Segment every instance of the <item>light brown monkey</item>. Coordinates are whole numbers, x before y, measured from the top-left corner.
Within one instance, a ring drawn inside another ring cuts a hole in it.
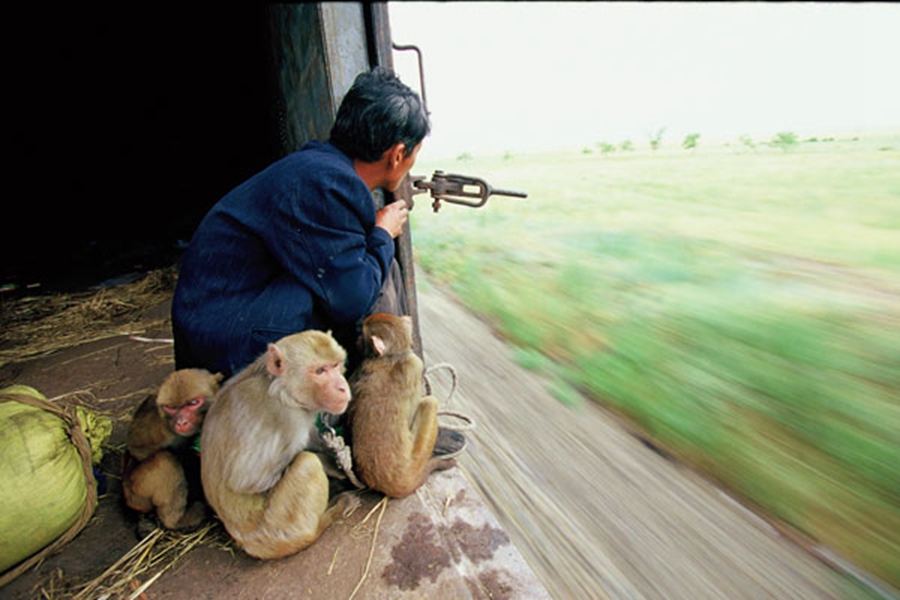
[[[410,495],[423,484],[432,471],[452,467],[456,461],[432,456],[439,429],[437,420],[438,400],[432,396],[422,397],[423,363],[412,350],[412,317],[378,313],[365,318],[362,327],[364,358],[360,366],[350,379],[353,398],[348,417],[351,432],[354,470],[366,485],[391,497],[400,498]]]
[[[206,514],[199,473],[199,460],[193,447],[196,435],[200,432],[204,417],[218,390],[222,375],[199,369],[183,369],[171,373],[163,382],[155,398],[149,395],[135,412],[127,436],[127,450],[123,458],[123,493],[127,506],[142,513],[155,512],[163,526],[170,529],[188,530],[199,526]]]
[[[307,450],[318,412],[343,414],[350,399],[350,388],[343,374],[346,352],[329,334],[318,331],[306,331],[285,337],[268,346],[267,352],[225,384],[207,418],[201,440],[202,480],[206,497],[231,536],[248,555],[264,559],[279,558],[293,554],[309,546],[336,517],[359,503],[357,496],[343,494],[329,507],[329,484],[323,465],[318,456]]]

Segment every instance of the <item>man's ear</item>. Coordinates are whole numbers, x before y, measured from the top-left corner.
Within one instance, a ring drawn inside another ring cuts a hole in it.
[[[406,155],[406,150],[405,143],[401,142],[397,142],[386,151],[388,158],[388,164],[389,168],[397,168]]]

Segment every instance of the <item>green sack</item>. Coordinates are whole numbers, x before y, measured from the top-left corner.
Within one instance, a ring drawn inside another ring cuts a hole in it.
[[[25,385],[0,390],[0,519],[0,586],[16,577],[47,554],[71,540],[89,520],[96,506],[96,485],[91,464],[99,461],[101,455],[100,444],[112,433],[112,421],[79,407],[66,409],[49,402],[39,392]]]

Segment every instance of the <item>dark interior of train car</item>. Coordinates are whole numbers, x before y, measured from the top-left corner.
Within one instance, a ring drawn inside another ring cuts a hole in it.
[[[173,7],[72,4],[51,8],[45,5],[17,5],[7,23],[21,32],[12,55],[8,56],[7,115],[12,132],[5,171],[11,175],[4,209],[0,289],[11,296],[27,288],[30,293],[90,285],[130,271],[172,264],[206,210],[224,193],[277,156],[277,117],[269,100],[270,85],[264,12],[260,9],[202,5]]]

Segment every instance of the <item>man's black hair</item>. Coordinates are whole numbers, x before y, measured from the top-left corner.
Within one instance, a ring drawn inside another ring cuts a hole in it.
[[[430,123],[418,94],[407,86],[391,71],[382,67],[376,67],[372,70],[359,74],[342,101],[330,135],[330,142],[350,157],[367,162],[376,162],[383,156],[384,152],[397,143],[402,142],[405,146],[405,155],[409,156],[430,131]]]

